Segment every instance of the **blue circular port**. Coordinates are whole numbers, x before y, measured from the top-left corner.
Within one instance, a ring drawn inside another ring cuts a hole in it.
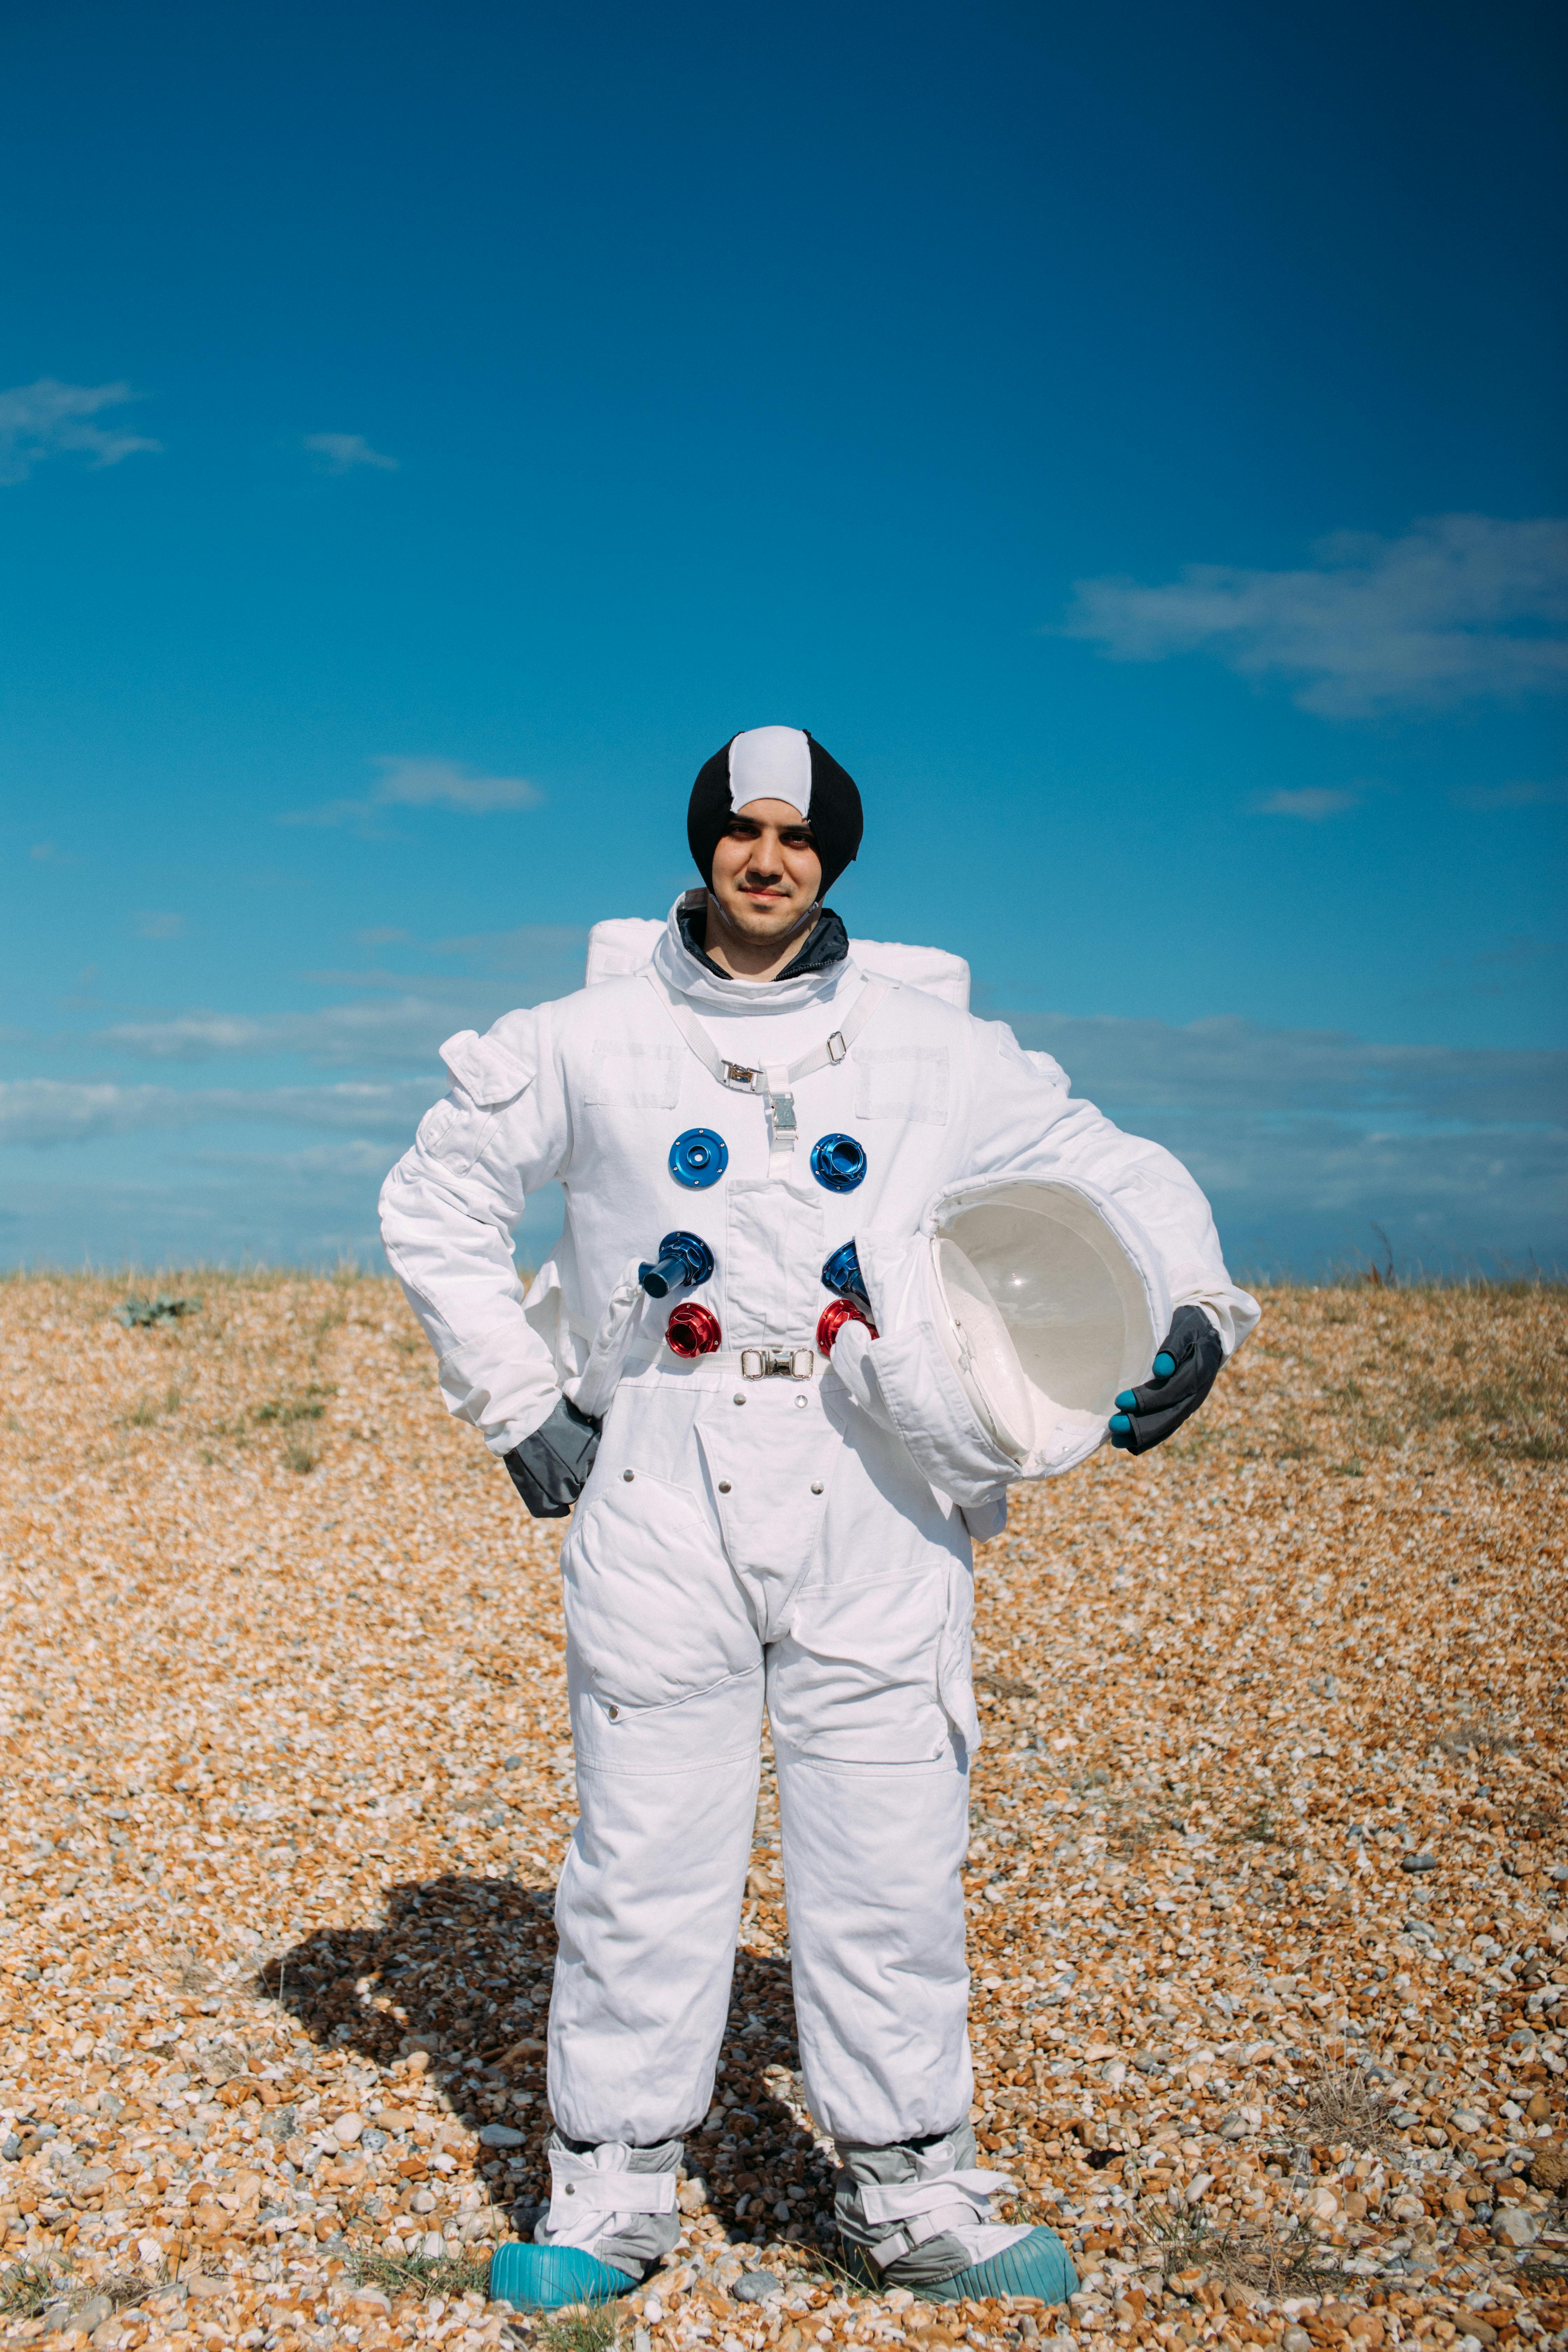
[[[811,1156],[812,1172],[819,1183],[835,1192],[848,1192],[858,1186],[866,1177],[868,1162],[864,1149],[852,1136],[839,1133],[823,1136],[814,1146]]]
[[[721,1137],[712,1130],[700,1128],[682,1131],[671,1146],[668,1157],[669,1171],[677,1181],[689,1189],[705,1189],[719,1181],[728,1164],[728,1150]]]
[[[650,1297],[660,1300],[673,1288],[695,1286],[710,1279],[716,1264],[711,1250],[700,1237],[683,1232],[675,1232],[665,1235],[659,1244],[658,1260],[639,1265],[638,1276],[641,1286]]]

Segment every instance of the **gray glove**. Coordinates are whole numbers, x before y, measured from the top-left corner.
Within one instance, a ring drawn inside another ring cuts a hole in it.
[[[542,1425],[501,1458],[531,1515],[540,1517],[566,1517],[588,1480],[599,1443],[602,1423],[580,1412],[563,1397]]]
[[[1189,1305],[1177,1308],[1171,1329],[1154,1360],[1151,1381],[1117,1396],[1118,1410],[1109,1420],[1112,1447],[1138,1454],[1163,1442],[1203,1403],[1226,1360],[1220,1337],[1203,1309]]]

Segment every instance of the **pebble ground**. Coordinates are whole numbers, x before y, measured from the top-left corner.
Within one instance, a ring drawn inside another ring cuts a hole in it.
[[[1050,2221],[1072,2246],[1083,2284],[1069,2306],[934,2305],[853,2291],[828,2262],[830,2153],[799,2099],[773,1787],[765,1776],[720,2095],[689,2152],[679,2255],[617,2314],[526,2326],[484,2298],[487,2255],[541,2195],[552,1886],[574,1819],[555,1568],[560,1528],[527,1521],[501,1469],[441,1411],[424,1340],[387,1282],[260,1275],[170,1280],[200,1307],[135,1329],[115,1319],[126,1285],[31,1276],[5,1283],[0,1491],[0,2336],[94,2347],[545,2342],[555,2352],[697,2352],[853,2343],[1279,2346],[1568,2347],[1564,2130],[1568,1861],[1563,1834],[1568,1297],[1555,1289],[1273,1291],[1260,1331],[1182,1436],[1142,1462],[1106,1454],[1066,1481],[1018,1493],[1008,1533],[978,1556],[977,1655],[987,1739],[974,1772],[970,1873],[977,2130],[990,2163],[1018,2179],[1017,2215]]]

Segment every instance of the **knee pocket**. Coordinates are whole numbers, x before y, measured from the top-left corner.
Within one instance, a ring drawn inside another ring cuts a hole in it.
[[[950,1577],[929,1570],[919,1574],[817,1582],[804,1589],[794,1599],[789,1632],[769,1654],[769,1712],[778,1737],[804,1759],[851,1766],[944,1765],[956,1730],[968,1738],[966,1717],[973,1715],[967,1669],[967,1612],[964,1608],[961,1641]]]

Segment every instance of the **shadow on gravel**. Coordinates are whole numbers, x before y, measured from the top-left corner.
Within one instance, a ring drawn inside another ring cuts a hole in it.
[[[277,2002],[319,2046],[351,2051],[385,2069],[418,2048],[428,2052],[430,2074],[452,2112],[473,2129],[500,2121],[523,2133],[524,2178],[505,2187],[505,2202],[538,2200],[548,2195],[545,2032],[556,1943],[551,1892],[508,1881],[448,1875],[389,1886],[380,1924],[322,1929],[264,1965],[255,1979],[259,1995]],[[804,2173],[793,2117],[763,2075],[796,2066],[789,1962],[738,1951],[717,2095],[731,2093],[740,2114],[731,2164],[721,2168],[716,2143],[691,2136],[686,2167],[708,2179],[710,2210],[745,2234],[735,2207],[760,2198],[770,2211]],[[503,2184],[492,2175],[494,2201],[503,2202]]]

